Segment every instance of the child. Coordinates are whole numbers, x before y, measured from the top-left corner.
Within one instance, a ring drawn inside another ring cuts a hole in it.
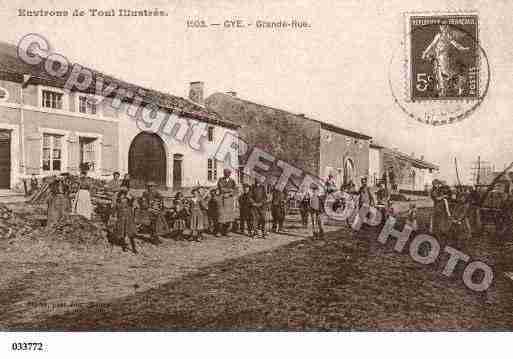
[[[322,225],[321,214],[323,211],[323,202],[320,194],[319,193],[319,189],[317,184],[313,183],[311,186],[312,192],[309,203],[309,211],[311,216],[313,235],[313,239],[322,239],[324,234]]]
[[[181,192],[177,192],[175,196],[174,205],[174,213],[173,230],[177,235],[176,240],[184,240],[184,231],[186,228],[186,221],[189,216],[183,200],[183,196]]]
[[[204,218],[207,207],[204,201],[199,188],[195,188],[190,192],[193,196],[190,205],[190,213],[191,215],[190,220],[191,236],[192,240],[197,241],[203,239],[204,222]]]
[[[219,234],[219,227],[218,223],[219,215],[219,209],[218,205],[219,199],[219,192],[217,188],[215,188],[210,191],[210,197],[208,203],[207,216],[208,214],[210,232],[217,237]]]
[[[406,224],[407,225],[411,228],[414,233],[418,230],[417,219],[417,211],[415,203],[410,203],[409,208],[407,215]]]
[[[253,222],[252,213],[252,208],[253,202],[250,191],[250,184],[243,184],[243,193],[238,200],[239,204],[240,218],[240,229],[242,234],[244,234],[245,225],[247,225],[248,230],[248,234],[252,239],[254,236]]]
[[[136,231],[135,228],[133,200],[128,194],[128,188],[122,186],[118,192],[114,206],[114,212],[116,219],[115,232],[117,237],[121,242],[124,251],[126,251],[127,245],[126,239],[128,238],[132,247],[132,252],[137,253],[137,251],[134,239]]]

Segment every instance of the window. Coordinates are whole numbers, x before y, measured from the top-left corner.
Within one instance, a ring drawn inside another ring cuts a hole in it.
[[[61,171],[62,167],[62,135],[48,134],[44,133],[43,136],[43,171]]]
[[[238,179],[239,183],[244,183],[244,166],[240,165],[238,171]]]
[[[93,98],[85,96],[79,96],[79,111],[80,113],[91,114],[97,114],[97,107],[96,100]]]
[[[9,97],[9,94],[6,89],[2,88],[0,88],[0,101],[7,101]]]
[[[42,93],[42,106],[44,107],[56,109],[62,109],[62,102],[63,94],[61,93],[51,91],[47,90],[43,90]]]
[[[208,126],[208,141],[210,142],[214,142],[214,127],[212,126]]]
[[[209,157],[208,162],[208,168],[207,177],[208,181],[213,181],[217,180],[217,159],[210,159]]]
[[[96,155],[96,143],[97,139],[95,138],[83,137],[79,137],[80,155],[80,165],[86,163],[89,167],[89,171],[95,171],[97,166]]]

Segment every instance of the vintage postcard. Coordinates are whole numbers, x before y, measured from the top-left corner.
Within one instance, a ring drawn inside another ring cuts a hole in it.
[[[328,356],[323,340],[334,339],[333,354],[342,346],[345,356],[380,355],[405,347],[383,332],[438,332],[436,343],[449,341],[448,355],[494,355],[499,345],[483,345],[484,332],[511,332],[513,328],[513,90],[512,67],[513,3],[457,0],[409,1],[310,1],[274,0],[166,1],[162,0],[0,1],[0,352],[11,358],[29,350],[53,358],[75,354],[91,356],[238,356]],[[446,332],[477,332],[478,336],[456,346],[464,337]],[[422,336],[410,351],[426,347]],[[358,339],[349,332],[367,332]]]

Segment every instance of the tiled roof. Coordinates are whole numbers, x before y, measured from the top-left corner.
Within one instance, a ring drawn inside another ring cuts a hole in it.
[[[395,156],[402,159],[412,162],[412,165],[418,168],[422,168],[438,170],[439,166],[437,165],[421,159],[416,158],[401,152],[395,149],[391,149],[389,148],[383,147],[387,152],[391,153]]]
[[[90,71],[93,75],[93,80],[91,86],[87,89],[80,92],[95,94],[95,86],[97,78],[103,78],[104,88],[110,84],[116,84],[118,88],[122,88],[138,94],[142,91],[144,95],[142,95],[144,103],[153,103],[164,109],[177,112],[185,116],[199,120],[231,128],[237,128],[238,125],[222,119],[219,115],[203,106],[184,98],[152,89],[146,88],[127,82],[93,69],[80,65],[84,68]],[[17,46],[0,41],[0,78],[12,81],[22,82],[24,73],[32,76],[30,84],[41,84],[54,87],[63,88],[68,76],[64,76],[60,78],[47,74],[43,67],[43,62],[39,65],[29,65],[22,61],[17,55]],[[115,91],[108,97],[114,97],[116,93]],[[71,72],[71,65],[68,71]]]
[[[254,105],[259,107],[263,109],[274,111],[277,113],[282,113],[287,115],[305,119],[315,122],[319,123],[323,129],[353,137],[363,139],[371,139],[372,137],[367,135],[350,130],[342,128],[338,126],[308,117],[303,114],[299,114],[288,111],[281,109],[243,99],[239,97],[224,93],[219,92],[212,95],[217,97],[221,96],[226,99],[237,101]]]

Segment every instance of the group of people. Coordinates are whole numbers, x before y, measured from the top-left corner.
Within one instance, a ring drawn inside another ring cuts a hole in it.
[[[253,185],[244,184],[240,195],[235,181],[231,177],[231,169],[225,169],[215,188],[211,189],[200,186],[194,187],[191,191],[191,197],[185,198],[183,192],[176,192],[169,206],[169,201],[165,199],[156,188],[156,184],[152,181],[146,182],[146,189],[139,198],[130,195],[129,188],[121,183],[119,179],[119,173],[114,173],[113,178],[107,185],[112,197],[109,213],[107,220],[109,227],[114,235],[120,240],[124,249],[128,248],[128,242],[132,243],[132,250],[136,252],[135,244],[133,238],[140,227],[146,227],[152,241],[157,244],[161,241],[160,237],[170,237],[181,240],[201,241],[204,233],[208,232],[216,236],[227,236],[229,232],[237,229],[236,223],[238,218],[240,232],[254,238],[258,233],[265,238],[268,232],[266,224],[272,219],[272,230],[276,232],[283,230],[287,198],[286,193],[275,188],[271,192],[263,182],[259,182]]]
[[[61,218],[67,214],[76,214],[81,215],[88,219],[92,219],[93,208],[91,200],[92,195],[95,191],[95,187],[91,178],[87,176],[89,168],[85,163],[80,168],[80,177],[74,177],[67,173],[63,173],[56,177],[50,182],[48,187],[49,191],[48,202],[47,200],[48,208],[47,226],[50,226],[58,222]],[[32,180],[31,185],[37,188],[37,181]]]
[[[165,199],[157,189],[156,183],[150,181],[146,183],[146,190],[138,197],[134,196],[130,190],[130,179],[127,173],[121,180],[120,172],[115,172],[112,179],[105,187],[110,196],[108,209],[103,217],[112,236],[120,240],[125,251],[130,243],[133,251],[137,252],[134,240],[136,233],[146,230],[150,235],[151,240],[157,244],[161,241],[161,237],[171,237],[196,241],[201,241],[205,232],[218,236],[227,236],[230,231],[238,230],[252,238],[256,236],[266,237],[269,232],[283,232],[288,203],[292,199],[297,203],[303,228],[311,226],[314,238],[323,238],[324,232],[322,216],[325,211],[326,195],[341,191],[353,196],[359,209],[364,205],[371,207],[382,204],[387,208],[391,208],[390,196],[387,188],[380,184],[376,193],[377,203],[367,183],[367,179],[362,177],[359,189],[351,182],[337,188],[333,176],[329,176],[324,185],[325,190],[323,194],[316,183],[308,187],[303,186],[291,198],[286,191],[266,184],[264,179],[257,179],[253,185],[244,183],[240,193],[235,181],[231,177],[231,169],[225,169],[215,188],[211,189],[200,186],[193,188],[189,197],[185,198],[183,192],[177,192],[171,200]],[[81,176],[74,180],[67,174],[63,174],[55,179],[50,185],[50,194],[48,205],[48,225],[54,223],[67,213],[79,214],[91,220],[93,210],[91,198],[96,190],[91,178],[87,176],[88,168],[81,166]],[[410,208],[413,215],[416,208]]]

